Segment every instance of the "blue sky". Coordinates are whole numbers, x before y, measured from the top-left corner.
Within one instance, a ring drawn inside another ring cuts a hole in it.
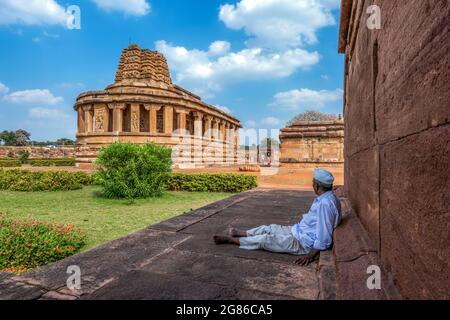
[[[337,53],[339,14],[339,0],[107,0],[33,0],[0,0],[0,131],[23,129],[31,132],[33,140],[57,139],[62,137],[75,138],[76,115],[72,108],[78,94],[85,91],[103,89],[113,82],[121,51],[131,42],[153,50],[157,49],[166,54],[174,83],[200,95],[205,102],[221,107],[238,117],[246,128],[263,128],[278,129],[298,113],[311,109],[329,113],[342,113],[343,57]],[[77,4],[81,11],[81,29],[68,29],[66,7]]]

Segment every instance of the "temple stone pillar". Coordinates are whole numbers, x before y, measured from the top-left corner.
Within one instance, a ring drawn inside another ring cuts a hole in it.
[[[234,145],[235,139],[234,135],[235,131],[235,125],[233,124],[229,124],[229,127],[227,133],[227,153],[228,159],[227,159],[230,164],[232,164],[234,163],[235,155],[235,149]]]
[[[186,117],[187,111],[185,110],[177,110],[177,111],[179,114],[179,121],[180,121],[179,125],[179,129],[182,130],[186,130]]]
[[[223,142],[224,158],[224,162],[227,164],[229,160],[229,128],[230,124],[227,122],[226,121],[223,125]]]
[[[115,132],[119,133],[123,131],[123,127],[122,129],[123,123],[123,111],[125,107],[125,105],[118,104],[114,104],[113,106],[112,104],[113,114],[113,132]]]
[[[164,109],[164,133],[167,134],[172,134],[173,132],[173,107],[171,106],[165,106]]]
[[[194,115],[194,127],[193,150],[193,159],[194,163],[202,163],[203,161],[203,142],[202,138],[203,120],[203,114],[199,112],[195,112]]]
[[[222,140],[222,120],[218,119],[216,120],[217,126],[217,134],[216,139],[220,141]]]
[[[151,105],[147,105],[149,106],[145,106],[145,109],[149,111],[149,124],[150,134],[157,134],[157,110],[158,112],[161,108],[161,106]]]
[[[83,109],[85,113],[85,133],[92,133],[93,131],[93,111],[91,106],[84,106]]]
[[[199,112],[195,112],[194,115],[194,136],[197,138],[201,139],[203,134],[202,135],[203,116],[204,115]]]
[[[131,108],[130,112],[131,116],[131,125],[130,125],[132,134],[133,133],[137,133],[140,132],[140,108],[139,104],[131,104]]]
[[[211,129],[212,127],[211,133],[212,137],[214,140],[218,140],[218,134],[219,136],[218,131],[219,131],[218,128],[218,123],[217,119],[213,118],[212,121]]]
[[[240,143],[239,131],[239,127],[236,127],[234,132],[235,146],[235,162],[237,163],[239,161]]]
[[[224,120],[220,120],[219,125],[219,139],[224,142],[225,140],[225,134],[226,130],[225,126],[226,122]]]
[[[204,116],[205,128],[204,138],[207,139],[211,139],[212,134],[211,129],[212,131],[212,117],[210,116]]]
[[[77,110],[77,132],[80,133],[84,133],[86,129],[85,126],[85,119],[84,121],[85,113],[81,106]]]

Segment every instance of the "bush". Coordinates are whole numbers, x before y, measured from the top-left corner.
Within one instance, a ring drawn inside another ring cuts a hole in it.
[[[127,143],[116,142],[102,149],[96,161],[100,166],[96,173],[99,184],[103,187],[103,192],[106,197],[111,198],[141,198],[159,196],[167,189],[167,184],[171,171],[171,149],[167,147],[158,145],[151,143],[143,145]]]
[[[25,170],[16,169],[14,170],[0,170],[0,190],[21,191],[49,191],[72,190],[81,189],[83,185],[88,185],[93,183],[93,177],[83,172],[51,171],[44,171],[36,172]]]
[[[74,166],[75,164],[75,159],[73,158],[60,158],[48,159],[42,158],[44,159],[34,159],[28,160],[28,163],[33,166],[40,166],[38,167],[47,166]]]
[[[22,164],[20,160],[12,159],[0,159],[0,167],[20,167]]]
[[[0,212],[0,270],[20,273],[36,267],[60,260],[77,252],[85,245],[85,236],[71,225],[64,225],[54,224],[50,225],[35,221],[27,223],[14,220]]]
[[[169,190],[176,191],[190,191],[213,192],[234,192],[232,193],[242,192],[257,187],[257,177],[252,175],[228,174],[187,174],[177,173],[172,175],[169,181]]]
[[[30,155],[30,152],[27,150],[20,150],[19,153],[19,158],[21,162],[21,163],[25,163],[27,162]]]

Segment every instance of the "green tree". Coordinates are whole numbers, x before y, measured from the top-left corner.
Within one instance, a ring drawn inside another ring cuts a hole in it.
[[[56,141],[56,144],[61,145],[75,145],[75,141],[67,138],[61,138]]]
[[[6,146],[15,146],[16,144],[16,137],[15,132],[11,131],[6,131],[6,130],[0,133],[0,141]]]
[[[167,185],[171,172],[171,149],[167,147],[158,145],[151,143],[143,145],[127,143],[116,142],[102,149],[97,159],[96,163],[100,166],[97,172],[98,181],[103,188],[104,195],[109,198],[141,198],[161,196],[163,192],[167,189]]]
[[[295,124],[296,122],[301,121],[333,121],[337,120],[341,118],[341,115],[330,114],[326,114],[321,112],[315,111],[307,111],[298,115],[289,121],[287,125],[290,126]]]
[[[278,140],[273,138],[266,138],[260,141],[260,147],[265,148],[267,147],[268,149],[275,148],[279,147],[279,143],[280,144]]]
[[[28,161],[30,154],[31,153],[27,150],[20,150],[19,153],[19,158],[22,163],[26,163]]]
[[[16,147],[17,146],[25,146],[29,144],[31,134],[28,132],[22,129],[20,129],[15,132]]]

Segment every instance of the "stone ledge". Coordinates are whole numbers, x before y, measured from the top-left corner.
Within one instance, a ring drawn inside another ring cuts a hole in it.
[[[321,300],[336,300],[337,298],[336,268],[334,256],[332,250],[329,250],[320,252],[319,264],[318,262],[317,270],[319,285],[319,297],[317,297]]]
[[[351,206],[349,201],[345,196],[343,187],[335,191],[341,202],[342,212],[342,221],[339,227],[335,230],[334,237],[333,256],[334,254],[336,273],[336,299],[343,300],[398,300],[402,298],[394,284],[391,274],[384,267],[378,255],[378,250],[370,240],[367,232],[364,228]],[[371,274],[367,274],[367,268],[373,265],[380,267],[381,271],[381,290],[371,290],[367,288],[367,279]]]

